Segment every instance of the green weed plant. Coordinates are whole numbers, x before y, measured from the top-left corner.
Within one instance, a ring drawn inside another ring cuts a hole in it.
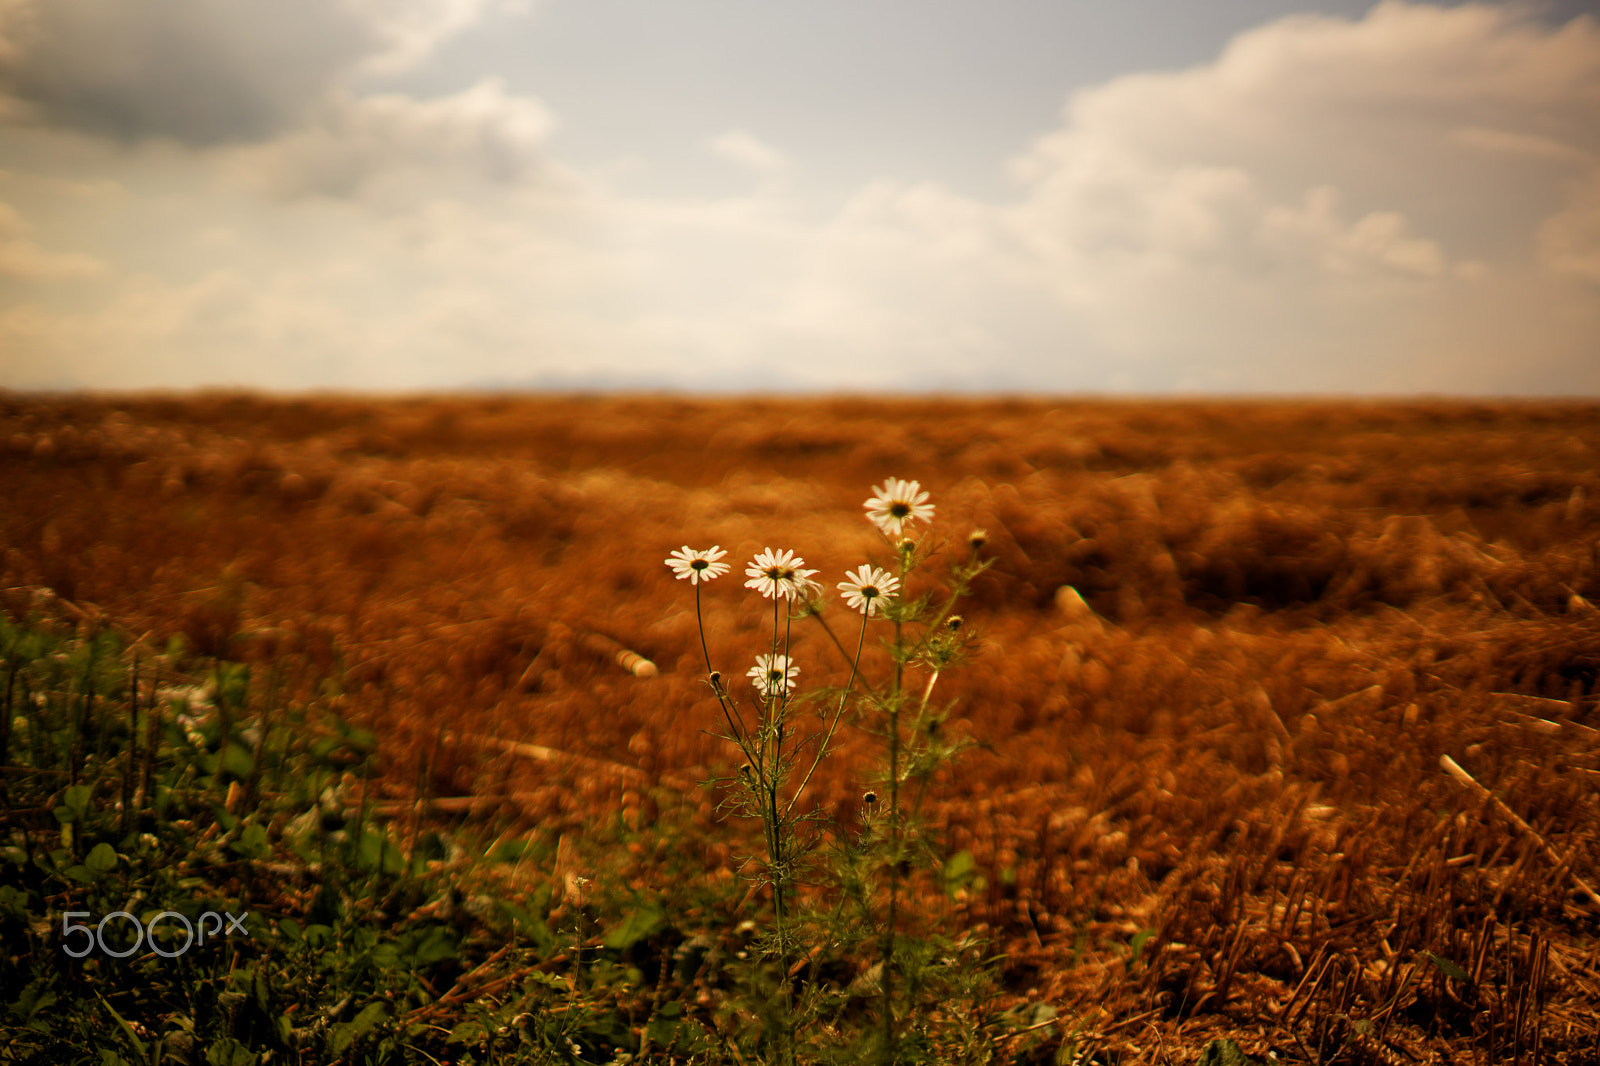
[[[885,1063],[983,1061],[986,1042],[981,1005],[991,1001],[990,969],[979,943],[941,930],[928,890],[956,890],[973,875],[970,855],[947,856],[937,830],[923,815],[929,782],[957,758],[967,741],[948,730],[948,708],[934,698],[939,678],[969,657],[976,640],[955,608],[986,566],[981,531],[970,536],[942,582],[925,587],[924,572],[948,547],[914,531],[935,512],[918,482],[890,478],[864,503],[868,518],[883,536],[884,567],[868,561],[836,586],[860,621],[852,643],[840,639],[825,607],[822,587],[794,551],[764,549],[746,566],[746,587],[770,600],[770,637],[747,674],[753,694],[746,694],[717,669],[706,642],[701,586],[727,572],[722,548],[676,550],[665,562],[693,585],[708,686],[720,709],[726,734],[746,760],[736,776],[725,781],[725,808],[759,823],[764,851],[752,864],[772,906],[745,982],[748,1052],[765,1060]],[[846,822],[801,802],[845,723],[876,737],[878,756],[857,822]],[[791,645],[795,624],[816,624],[850,667],[843,688],[801,691]],[[869,630],[888,655],[888,667],[874,678],[863,666]]]
[[[509,1026],[494,1019],[506,1000],[449,1002],[448,990],[498,943],[507,973],[554,952],[538,899],[485,907],[469,918],[460,891],[460,844],[441,832],[406,833],[403,824],[380,821],[362,796],[376,769],[377,737],[338,716],[339,686],[329,684],[305,706],[284,703],[282,677],[256,678],[244,664],[191,657],[177,640],[158,653],[126,645],[113,631],[0,618],[0,784],[4,792],[0,876],[0,1062],[252,1066],[274,1062],[470,1062]],[[568,1034],[560,1024],[512,1030],[512,1044],[553,1045]]]

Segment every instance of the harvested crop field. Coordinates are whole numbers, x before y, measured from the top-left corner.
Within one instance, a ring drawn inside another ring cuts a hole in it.
[[[42,608],[162,643],[178,632],[198,652],[340,677],[342,711],[379,734],[385,769],[367,797],[403,808],[420,793],[559,846],[558,859],[641,892],[671,893],[684,877],[724,885],[758,842],[699,782],[738,771],[705,677],[691,588],[662,563],[673,548],[722,546],[734,572],[703,589],[709,657],[740,682],[762,644],[770,603],[742,587],[745,563],[764,547],[795,549],[830,593],[824,617],[856,619],[832,590],[847,568],[893,555],[861,507],[885,477],[918,479],[938,510],[921,538],[934,576],[983,529],[991,565],[959,609],[977,641],[971,663],[938,682],[954,729],[975,745],[935,778],[927,803],[949,854],[971,853],[970,877],[931,895],[926,918],[978,933],[999,954],[1002,995],[1040,1020],[1002,1045],[1021,1061],[1192,1062],[1210,1039],[1227,1037],[1260,1062],[1600,1062],[1600,404],[861,399],[495,398],[355,399],[32,397],[0,394],[0,597],[14,618]],[[852,826],[859,817],[871,738],[846,726],[807,794],[817,810]],[[806,683],[844,684],[850,667],[814,619],[793,625],[793,653]],[[620,858],[605,849],[617,823],[635,834]],[[653,851],[648,828],[679,827]]]

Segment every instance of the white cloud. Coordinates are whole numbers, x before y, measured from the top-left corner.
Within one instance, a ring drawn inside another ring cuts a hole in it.
[[[500,79],[486,79],[456,94],[423,101],[399,94],[376,94],[357,97],[341,91],[330,95],[307,125],[272,141],[238,148],[230,154],[238,172],[260,183],[271,194],[282,197],[316,194],[339,197],[357,195],[374,185],[421,173],[429,181],[451,173],[499,184],[521,183],[540,172],[543,144],[554,126],[554,118],[540,101],[510,93]]]
[[[479,20],[491,0],[274,0],[270,3],[205,0],[5,0],[0,5],[0,118],[75,129],[131,144],[158,137],[196,146],[256,140],[293,128],[329,91],[356,75],[394,73],[418,64],[444,41]]]
[[[1025,191],[1013,222],[1106,349],[1147,370],[1135,379],[1154,387],[1175,366],[1191,367],[1197,384],[1239,388],[1468,389],[1509,387],[1502,369],[1537,362],[1567,365],[1594,316],[1593,296],[1548,277],[1552,285],[1521,314],[1489,290],[1535,291],[1520,280],[1557,266],[1584,276],[1597,244],[1592,222],[1574,194],[1577,170],[1600,144],[1600,30],[1587,18],[1549,32],[1505,9],[1473,5],[1448,9],[1381,3],[1361,22],[1305,17],[1284,20],[1239,37],[1215,64],[1175,73],[1126,77],[1073,97],[1062,128],[1042,138],[1014,164]],[[1508,127],[1538,131],[1513,139],[1460,132]],[[1575,374],[1571,388],[1600,388],[1600,369]],[[1519,343],[1490,348],[1520,317]],[[1461,373],[1438,375],[1444,358],[1457,359]],[[1552,301],[1572,312],[1550,316]]]
[[[1460,143],[1491,153],[1516,155],[1539,159],[1581,164],[1596,162],[1591,152],[1546,136],[1496,128],[1468,125],[1455,130],[1453,135]]]
[[[76,253],[49,252],[25,236],[25,225],[15,209],[0,201],[0,276],[27,282],[51,282],[93,277],[105,272],[106,264],[93,257]]]
[[[1283,259],[1306,257],[1322,270],[1333,275],[1351,275],[1378,268],[1423,278],[1436,278],[1445,272],[1446,258],[1437,242],[1410,236],[1406,218],[1398,212],[1373,212],[1350,224],[1339,216],[1337,190],[1328,185],[1309,190],[1300,204],[1293,207],[1275,206],[1268,208],[1260,221],[1259,236],[1261,244],[1275,248]]]
[[[441,43],[477,23],[493,4],[493,0],[344,0],[344,6],[359,14],[363,22],[373,28],[384,47],[363,60],[362,70],[372,73],[395,73],[415,66],[430,55]],[[526,13],[527,5],[502,4],[501,8],[517,14]]]
[[[712,152],[722,158],[755,174],[765,176],[780,172],[787,167],[788,161],[782,153],[745,131],[731,130],[710,139],[707,144]]]
[[[1538,232],[1539,261],[1554,275],[1579,279],[1600,288],[1600,166],[1573,183],[1574,193],[1566,207],[1544,221]]]
[[[728,387],[1600,392],[1600,122],[1600,27],[1590,18],[1547,29],[1505,8],[1468,4],[1447,9],[1383,2],[1358,22],[1309,16],[1282,20],[1239,37],[1215,62],[1187,70],[1126,76],[1072,96],[1060,120],[1013,160],[1017,194],[1007,203],[964,197],[934,181],[868,181],[829,218],[776,179],[736,197],[651,199],[621,194],[553,159],[548,109],[492,80],[434,100],[324,86],[291,124],[244,145],[199,147],[155,178],[123,173],[127,216],[191,205],[193,230],[158,237],[206,257],[177,268],[129,239],[111,251],[86,247],[115,268],[98,306],[0,305],[0,382],[16,385],[256,384],[275,387],[420,388],[499,382]],[[433,41],[476,16],[482,4],[440,2],[382,32],[366,7],[367,57],[411,55],[398,41]],[[791,161],[749,133],[729,130],[706,147],[765,180],[785,173]]]

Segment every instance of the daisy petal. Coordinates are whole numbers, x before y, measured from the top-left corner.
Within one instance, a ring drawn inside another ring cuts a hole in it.
[[[863,503],[868,519],[888,536],[898,536],[907,525],[914,521],[931,521],[935,510],[934,505],[927,503],[930,494],[921,490],[919,482],[888,478],[883,485],[873,487],[875,495]]]
[[[795,678],[800,670],[787,655],[757,655],[756,665],[746,672],[762,697],[786,696],[796,687]]]
[[[848,605],[869,617],[880,612],[884,602],[893,599],[899,588],[899,581],[886,570],[864,564],[854,572],[846,572],[847,581],[839,583],[837,587],[844,595]]]
[[[705,550],[695,550],[686,545],[673,552],[663,562],[673,569],[678,580],[688,579],[693,584],[709,581],[728,572],[729,565],[720,561],[727,553],[715,545]]]
[[[789,550],[775,551],[769,547],[756,555],[745,571],[747,576],[746,587],[759,591],[766,598],[801,598],[808,584],[808,579],[818,571],[801,567],[804,561]]]

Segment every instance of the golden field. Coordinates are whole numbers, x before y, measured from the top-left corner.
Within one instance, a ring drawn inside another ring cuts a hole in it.
[[[762,646],[768,603],[742,587],[744,563],[763,547],[796,549],[830,591],[846,569],[890,554],[861,504],[886,477],[917,479],[933,496],[929,576],[984,529],[993,563],[960,611],[981,640],[973,664],[939,683],[973,749],[942,777],[932,803],[950,851],[970,850],[982,874],[948,916],[993,938],[1009,996],[1054,1007],[1107,1062],[1191,1061],[1204,1037],[1227,1034],[1252,1055],[1311,1062],[1600,1062],[1600,404],[879,399],[48,397],[0,394],[0,607],[17,616],[46,607],[160,643],[180,632],[196,651],[342,677],[342,707],[381,736],[387,773],[370,787],[384,801],[480,797],[472,810],[585,851],[586,830],[618,814],[634,828],[687,811],[697,869],[726,880],[750,842],[697,783],[738,766],[705,682],[691,590],[662,564],[673,548],[723,546],[735,570],[704,589],[709,652],[723,674],[740,679]],[[848,824],[857,818],[868,740],[846,731],[811,792],[818,809]],[[814,622],[794,622],[803,682],[842,684],[849,667]],[[647,883],[666,868],[636,853],[615,874]],[[827,615],[854,633],[836,594]],[[624,650],[656,665],[637,677]]]

